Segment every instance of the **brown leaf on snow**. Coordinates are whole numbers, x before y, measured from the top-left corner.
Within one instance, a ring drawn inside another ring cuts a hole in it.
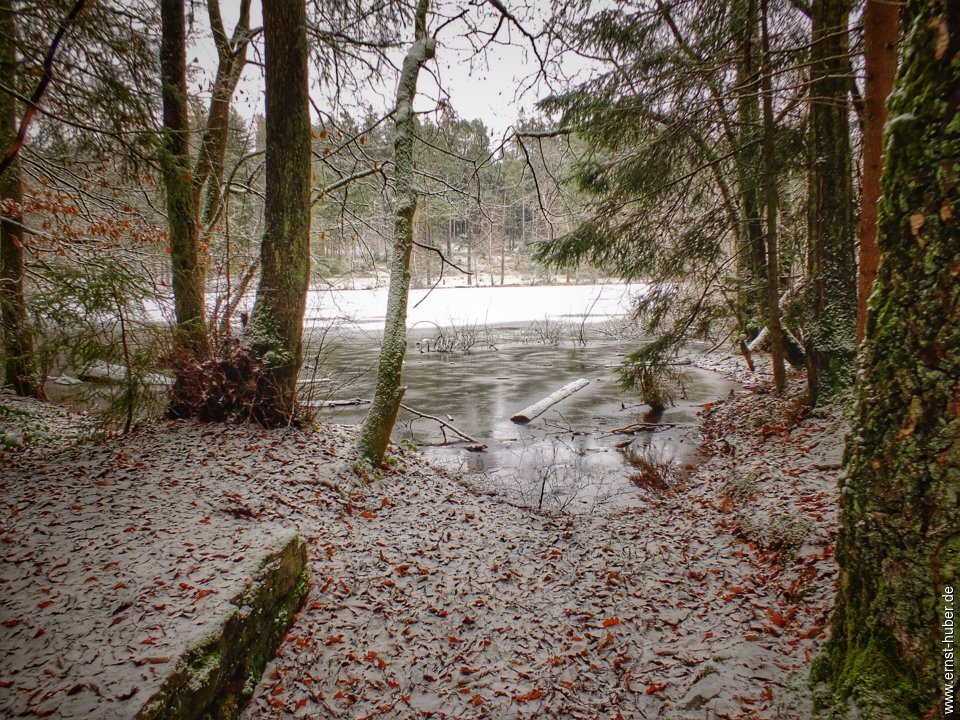
[[[536,688],[531,691],[527,693],[520,695],[515,696],[514,699],[519,704],[530,702],[541,698],[543,694],[539,689]]]

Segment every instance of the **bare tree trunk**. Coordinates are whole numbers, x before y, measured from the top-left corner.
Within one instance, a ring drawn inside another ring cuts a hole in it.
[[[861,209],[859,233],[859,256],[857,331],[857,341],[863,341],[866,325],[867,303],[876,273],[879,260],[879,249],[877,243],[877,204],[880,197],[880,184],[883,154],[883,127],[887,117],[886,100],[892,88],[897,66],[897,50],[899,39],[899,4],[885,0],[867,0],[863,16],[866,80],[864,96],[861,198]]]
[[[814,679],[826,681],[833,691],[832,718],[947,718],[944,686],[957,684],[946,673],[951,670],[958,583],[960,576],[960,394],[960,294],[956,278],[960,262],[959,204],[956,175],[943,169],[960,165],[960,63],[960,17],[954,0],[910,0],[906,8],[912,25],[904,35],[906,46],[890,100],[879,218],[880,262],[866,330],[854,430],[848,437],[846,472],[841,495],[842,525],[836,549],[841,572],[830,642],[814,667]]]
[[[738,309],[744,316],[740,325],[746,330],[756,331],[764,325],[767,263],[763,223],[764,200],[761,183],[763,173],[760,77],[758,68],[756,48],[758,21],[757,0],[739,0],[740,22],[735,28],[741,34],[741,57],[737,67],[737,120],[739,124],[738,138],[740,146],[735,156],[743,222],[745,226],[738,235],[742,243],[736,248],[738,278],[741,289]]]
[[[779,393],[784,389],[786,382],[784,362],[784,346],[779,299],[779,269],[777,227],[778,211],[777,165],[775,154],[775,123],[773,109],[772,69],[770,65],[770,51],[768,21],[768,0],[761,0],[761,33],[762,53],[761,76],[763,115],[763,131],[764,171],[767,230],[766,234],[768,323],[775,389]]]
[[[18,395],[42,398],[44,394],[42,381],[38,374],[33,353],[32,329],[29,322],[23,281],[25,272],[22,221],[22,184],[19,158],[15,157],[0,175],[0,327],[2,325],[5,380]],[[11,0],[0,0],[0,83],[3,87],[0,91],[0,149],[5,152],[13,143],[17,135],[18,119],[16,101],[10,89],[17,88],[16,17]]]
[[[260,281],[252,317],[247,329],[247,341],[255,353],[264,360],[268,368],[264,382],[263,406],[254,413],[263,422],[271,425],[290,420],[295,410],[297,377],[302,363],[302,334],[310,272],[309,236],[310,232],[311,133],[308,88],[306,21],[304,0],[273,0],[264,4],[263,15],[266,94],[266,163],[265,230],[261,245]]]
[[[209,346],[205,314],[205,269],[200,259],[198,226],[192,184],[189,151],[189,115],[186,79],[186,36],[183,0],[161,0],[162,34],[160,52],[163,110],[163,141],[162,166],[166,200],[178,344],[181,350],[198,359],[207,354]]]
[[[403,362],[407,347],[406,330],[406,317],[410,275],[410,258],[413,246],[413,224],[417,203],[417,194],[414,185],[413,150],[416,129],[413,105],[420,68],[435,53],[435,40],[427,36],[426,23],[429,0],[419,0],[415,18],[415,39],[404,60],[396,96],[394,149],[396,184],[396,205],[394,213],[394,235],[390,282],[383,343],[381,348],[375,393],[372,404],[363,424],[358,444],[361,453],[373,466],[379,466],[385,453],[405,389],[401,384]]]
[[[223,175],[225,151],[229,132],[229,121],[231,102],[245,64],[247,47],[249,40],[249,22],[250,0],[241,0],[238,19],[232,37],[227,37],[220,12],[219,0],[207,0],[209,21],[218,53],[217,73],[214,81],[206,125],[192,178],[195,210],[200,210],[204,186],[207,191],[200,218],[201,226],[208,231],[221,209],[221,187]]]
[[[811,78],[810,84],[808,225],[809,263],[808,274],[812,291],[813,324],[806,339],[809,402],[815,405],[821,396],[829,399],[852,385],[856,347],[856,269],[849,127],[848,28],[849,0],[814,0],[812,7]]]

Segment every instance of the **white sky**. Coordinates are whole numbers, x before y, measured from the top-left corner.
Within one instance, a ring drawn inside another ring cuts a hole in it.
[[[454,26],[447,27],[439,36],[436,58],[427,67],[434,72],[421,72],[415,109],[427,112],[436,109],[438,99],[446,96],[459,117],[466,119],[482,119],[496,142],[523,111],[528,116],[535,114],[535,102],[550,92],[542,83],[530,88],[530,79],[539,67],[526,39],[505,24],[500,34],[501,39],[513,43],[492,45],[482,56],[471,57],[468,44],[457,33]],[[209,85],[216,66],[216,53],[207,31],[205,3],[197,2],[194,6],[195,33],[188,60],[196,60],[201,72],[191,88],[205,99],[209,97]],[[263,112],[263,86],[261,68],[247,64],[234,100],[238,112],[248,118]],[[381,109],[391,105],[396,79],[391,75],[379,92],[372,92],[359,99]],[[238,14],[239,0],[221,0],[221,8],[228,34],[232,32]],[[252,2],[251,26],[260,27],[261,0]],[[574,62],[573,69],[578,72],[585,70],[586,64]],[[434,76],[440,77],[445,93],[440,92]],[[318,106],[326,107],[320,96],[315,95]],[[395,59],[396,65],[402,63],[402,50]],[[539,0],[534,6],[535,13],[542,4]],[[527,89],[518,96],[521,86]]]

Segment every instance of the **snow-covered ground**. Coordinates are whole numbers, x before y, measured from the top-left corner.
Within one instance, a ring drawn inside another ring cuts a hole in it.
[[[293,525],[308,542],[312,583],[307,602],[243,715],[249,720],[285,717],[622,718],[626,720],[728,718],[795,720],[811,716],[805,688],[809,664],[825,637],[837,570],[834,557],[839,459],[844,429],[838,413],[804,414],[796,376],[786,397],[774,397],[763,382],[703,408],[705,440],[700,468],[671,488],[643,493],[640,506],[605,515],[542,514],[432,467],[418,455],[400,454],[382,482],[361,484],[352,470],[354,430],[333,426],[296,431],[161,422],[131,435],[50,454],[16,453],[0,461],[4,552],[10,578],[4,589],[8,596],[23,593],[34,576],[10,570],[23,555],[18,542],[39,525],[30,513],[47,509],[23,478],[71,476],[86,471],[86,506],[96,502],[97,488],[147,477],[162,490],[246,508],[245,516]],[[46,657],[48,636],[16,623],[23,636],[19,653],[24,666]],[[72,692],[84,667],[74,663],[49,685],[63,703],[81,702]],[[112,662],[133,663],[133,673],[143,648],[134,642],[128,654],[91,660],[106,677],[117,677]],[[75,613],[97,592],[83,567],[74,567]],[[93,522],[89,540],[113,545],[137,538]],[[25,690],[16,676],[2,676],[8,696]],[[160,610],[139,620],[164,628],[165,615]],[[713,361],[728,373],[739,364],[735,357]],[[98,582],[109,583],[112,569],[96,567]],[[83,699],[94,706],[107,701],[84,689]],[[79,512],[68,497],[62,513]],[[143,493],[140,504],[158,502]]]

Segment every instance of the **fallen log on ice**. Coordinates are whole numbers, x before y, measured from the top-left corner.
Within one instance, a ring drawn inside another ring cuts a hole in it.
[[[589,384],[588,380],[582,378],[564,386],[550,395],[536,403],[525,408],[511,417],[511,421],[515,423],[527,423],[567,397],[578,391]]]

